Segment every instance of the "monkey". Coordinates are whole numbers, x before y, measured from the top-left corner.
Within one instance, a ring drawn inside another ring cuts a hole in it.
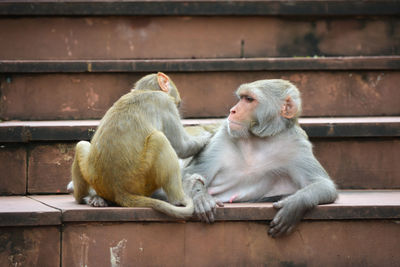
[[[126,207],[150,207],[171,216],[178,218],[188,218],[192,216],[193,210],[193,202],[183,192],[181,173],[178,158],[186,158],[198,153],[204,146],[211,135],[204,134],[194,137],[185,132],[178,111],[181,100],[179,93],[174,83],[166,74],[160,72],[148,75],[137,81],[133,89],[114,103],[101,120],[91,142],[81,141],[77,143],[71,171],[72,181],[67,188],[73,192],[75,200],[79,203],[91,201],[94,206],[106,206],[112,203]],[[170,203],[149,197],[153,192],[159,188],[163,189]],[[176,207],[182,204],[184,207]]]
[[[319,204],[326,204],[334,202],[337,197],[336,186],[324,169],[312,153],[312,146],[307,135],[299,126],[298,118],[301,113],[301,99],[299,90],[289,81],[278,79],[271,79],[242,84],[236,91],[238,101],[204,149],[199,152],[183,169],[183,182],[184,190],[193,200],[195,209],[194,213],[203,221],[210,223],[214,222],[217,207],[222,207],[223,203],[272,201],[277,212],[270,224],[268,234],[275,238],[291,232],[306,212]]]
[[[198,125],[192,125],[183,127],[187,133],[193,136],[197,136],[202,135],[205,133],[211,136],[216,132],[219,127],[221,123],[219,122],[213,122],[215,123],[210,123]],[[82,202],[91,206],[96,207],[101,207],[116,206],[116,204],[110,201],[108,201],[99,196],[93,188],[90,188],[87,196],[83,198]],[[167,198],[164,191],[160,189],[154,192],[151,197],[167,201]],[[71,180],[67,187],[67,193],[74,193],[73,183]],[[180,159],[180,165],[184,165],[192,158],[187,158],[185,159]],[[142,88],[147,88],[137,84],[135,88],[139,89]]]

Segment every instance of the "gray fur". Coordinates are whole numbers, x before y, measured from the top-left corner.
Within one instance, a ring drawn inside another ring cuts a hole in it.
[[[230,192],[237,192],[237,196],[232,193],[232,202],[255,201],[292,193],[287,197],[273,204],[278,211],[271,223],[269,233],[274,237],[290,232],[307,211],[319,204],[334,202],[337,197],[337,193],[335,185],[313,154],[311,145],[306,134],[298,125],[298,117],[301,111],[301,101],[299,92],[295,86],[288,81],[280,80],[262,80],[240,86],[237,92],[246,91],[250,92],[257,96],[259,103],[255,111],[255,122],[249,127],[247,135],[237,136],[230,135],[228,122],[226,121],[212,138],[207,146],[183,169],[184,189],[188,195],[194,199],[195,213],[204,221],[213,223],[215,208],[218,202],[213,196],[213,192],[207,192],[217,187],[215,195],[223,197],[227,201],[226,195]],[[291,119],[286,119],[280,115],[280,108],[288,94],[297,105],[297,114]]]

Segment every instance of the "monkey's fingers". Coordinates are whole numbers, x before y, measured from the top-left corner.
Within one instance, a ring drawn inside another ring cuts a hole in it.
[[[216,205],[216,204],[213,198],[206,198],[206,196],[203,200],[203,204],[204,208],[207,218],[207,223],[213,223],[215,219],[214,216],[213,209]]]
[[[224,207],[223,201],[222,203],[220,200],[216,200],[216,205],[217,203],[218,207]]]
[[[279,217],[276,221],[274,217],[274,220],[271,222],[269,231],[268,232],[269,235],[273,237],[276,237],[281,235],[282,231],[283,230],[285,226],[285,221],[280,218]]]
[[[273,238],[282,236],[282,235],[286,234],[291,227],[289,226],[291,225],[284,224],[280,224],[272,228],[270,228],[269,233]]]
[[[198,217],[201,221],[208,223],[210,223],[209,217],[208,217],[205,205],[205,202],[203,197],[198,197],[200,198],[197,198],[195,206],[195,210]]]
[[[271,228],[272,227],[279,225],[281,222],[282,224],[283,219],[284,215],[283,217],[284,210],[280,209],[274,217],[270,224]]]

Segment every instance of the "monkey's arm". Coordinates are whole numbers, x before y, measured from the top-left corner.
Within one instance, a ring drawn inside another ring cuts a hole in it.
[[[310,150],[303,159],[299,159],[292,163],[289,168],[289,173],[293,180],[302,187],[302,188],[292,195],[280,201],[274,203],[273,207],[279,210],[270,224],[269,234],[274,237],[290,232],[293,228],[302,218],[306,212],[319,204],[325,204],[334,202],[336,200],[337,196],[336,186],[323,168],[313,155]]]
[[[217,206],[223,207],[223,203],[217,200],[209,194],[207,188],[211,181],[216,175],[220,169],[219,163],[220,153],[223,149],[226,138],[225,134],[226,130],[222,126],[211,139],[203,151],[196,155],[188,165],[183,170],[183,184],[185,193],[193,199],[194,205],[194,213],[203,221],[209,223],[214,222],[214,216]]]
[[[163,128],[162,130],[170,142],[172,146],[176,152],[179,158],[187,158],[196,154],[201,150],[208,141],[211,136],[210,132],[205,132],[200,135],[196,136],[191,136],[185,131],[180,119],[178,112],[175,106],[171,103],[169,107],[170,111],[164,113],[162,120]]]

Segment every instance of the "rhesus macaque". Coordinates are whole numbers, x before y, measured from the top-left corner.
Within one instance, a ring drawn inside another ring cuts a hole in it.
[[[194,200],[195,214],[206,222],[213,222],[216,206],[222,206],[222,202],[256,202],[274,199],[278,196],[291,195],[273,203],[273,207],[279,210],[270,224],[269,234],[274,237],[290,232],[301,219],[306,211],[311,209],[319,204],[334,202],[337,197],[336,187],[324,169],[313,155],[312,146],[306,134],[300,127],[298,123],[298,117],[301,111],[301,101],[299,91],[293,84],[284,80],[276,79],[272,80],[263,80],[241,85],[236,92],[239,99],[238,103],[230,110],[230,115],[211,139],[207,146],[199,153],[191,161],[183,170],[184,190]]]
[[[177,108],[181,100],[177,88],[167,75],[160,73],[145,76],[136,83],[133,90],[120,98],[107,112],[101,121],[90,143],[86,141],[82,141],[77,144],[75,156],[72,168],[72,180],[69,187],[78,203],[83,203],[88,195],[93,206],[106,206],[108,201],[127,207],[150,207],[174,217],[185,218],[192,216],[193,210],[193,203],[191,199],[185,196],[182,186],[181,173],[178,158],[187,158],[199,152],[207,142],[210,135],[204,135],[193,137],[186,133],[181,123]],[[172,205],[166,202],[148,197],[158,188],[163,189]],[[177,207],[173,205],[183,205],[186,207]]]

